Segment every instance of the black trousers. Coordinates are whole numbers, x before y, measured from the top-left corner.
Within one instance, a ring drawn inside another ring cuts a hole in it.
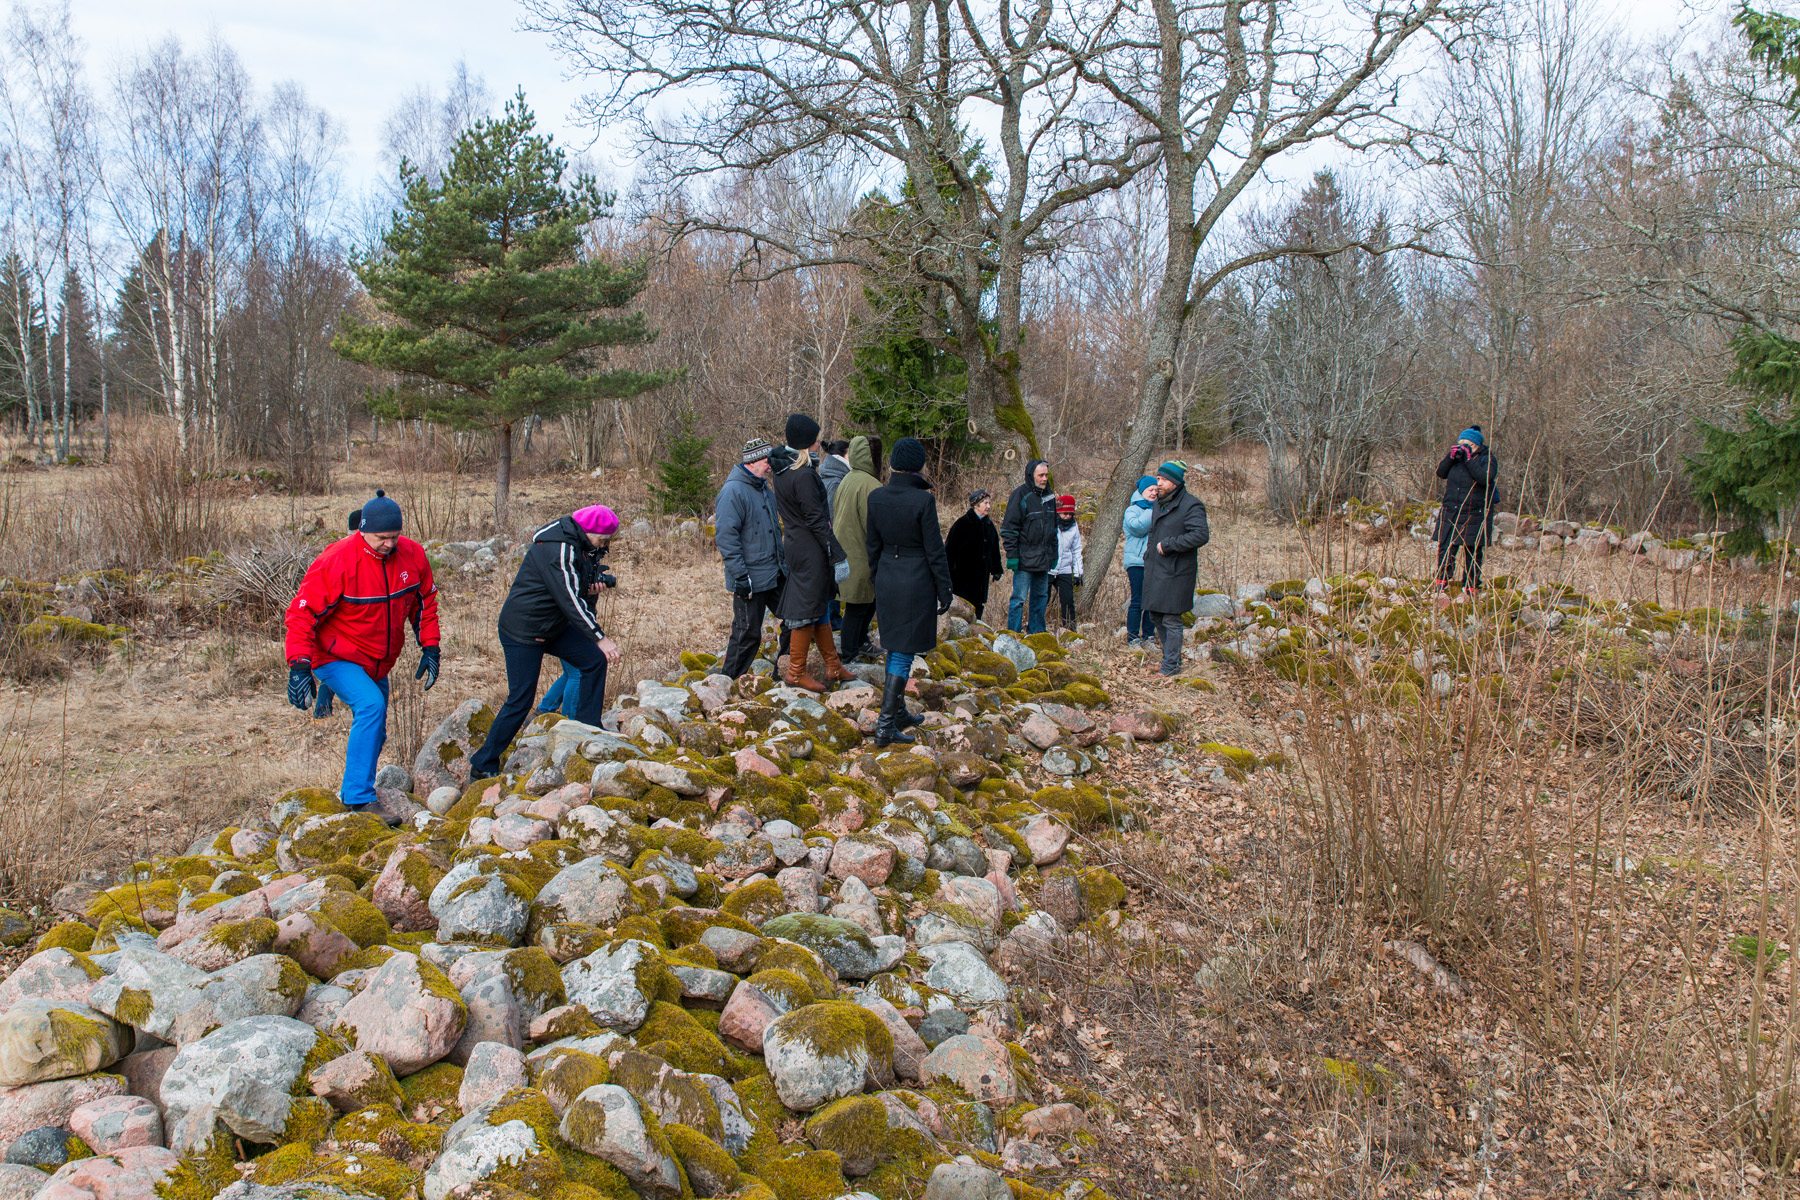
[[[1455,541],[1451,532],[1440,533],[1437,575],[1438,580],[1449,581],[1455,573],[1458,548],[1462,550],[1465,569],[1464,586],[1479,588],[1481,584],[1484,546],[1479,543],[1472,545],[1462,544]]]
[[[543,658],[548,654],[569,663],[581,672],[576,720],[598,727],[603,713],[607,659],[593,640],[569,627],[554,640],[526,645],[500,640],[508,678],[508,697],[481,747],[470,760],[473,780],[498,777],[502,766],[501,757],[531,713],[536,696]]]
[[[762,627],[768,611],[779,597],[779,587],[753,593],[748,599],[733,593],[733,624],[724,659],[720,667],[720,673],[735,679],[749,670],[760,648]]]
[[[1050,581],[1059,599],[1062,619],[1065,629],[1074,630],[1077,624],[1074,597],[1074,576],[1070,574],[1051,574]]]
[[[868,634],[875,612],[875,604],[871,602],[866,604],[848,603],[843,604],[843,616],[839,647],[840,658],[848,659],[859,653],[869,642]]]

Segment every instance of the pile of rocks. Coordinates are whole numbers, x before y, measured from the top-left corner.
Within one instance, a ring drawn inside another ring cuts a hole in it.
[[[446,575],[457,573],[471,575],[491,575],[505,562],[519,562],[529,545],[525,542],[514,542],[500,534],[481,541],[450,542],[432,541],[424,545],[435,575]]]
[[[1561,520],[1541,520],[1534,517],[1502,512],[1494,514],[1494,545],[1503,550],[1534,550],[1541,553],[1572,552],[1591,558],[1606,558],[1616,553],[1633,557],[1636,561],[1676,574],[1703,567],[1715,557],[1725,532],[1700,533],[1667,541],[1644,529],[1628,535],[1614,529]],[[1413,535],[1420,540],[1435,540],[1439,513],[1434,511],[1426,520],[1413,526]]]
[[[1082,1199],[1104,1194],[1067,1176],[1060,1159],[1089,1136],[1084,1109],[1095,1097],[1058,1095],[1022,1048],[1008,968],[1062,938],[1096,936],[1123,923],[1121,881],[1080,861],[1078,830],[1135,819],[1125,796],[1074,776],[1173,728],[1156,712],[1105,714],[1098,682],[1072,668],[1055,637],[999,638],[979,626],[932,657],[911,686],[926,708],[918,745],[877,751],[865,744],[880,696],[864,685],[823,697],[709,674],[701,655],[678,680],[646,682],[598,728],[546,715],[522,731],[498,780],[467,777],[492,714],[470,700],[435,731],[411,771],[384,767],[382,784],[409,790],[419,808],[397,831],[315,789],[276,799],[265,823],[225,830],[102,891],[65,889],[57,903],[77,917],[51,929],[0,990],[0,1200],[170,1200],[533,1195],[558,1200],[678,1196]]]

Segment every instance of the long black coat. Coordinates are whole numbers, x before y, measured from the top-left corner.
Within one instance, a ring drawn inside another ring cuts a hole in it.
[[[1485,546],[1491,541],[1493,512],[1496,496],[1497,465],[1484,445],[1466,460],[1457,461],[1448,453],[1437,467],[1436,475],[1446,482],[1438,527],[1439,541],[1449,540],[1461,545]]]
[[[978,606],[985,605],[989,594],[990,580],[1001,578],[1004,566],[998,533],[991,520],[970,509],[952,525],[945,542],[952,592]]]
[[[782,522],[786,581],[774,611],[776,616],[786,621],[810,621],[826,616],[834,592],[833,564],[845,560],[846,554],[833,534],[825,490],[810,462],[803,456],[793,465],[772,475],[775,494]]]
[[[951,603],[951,579],[934,499],[927,483],[915,473],[894,471],[888,484],[871,492],[867,504],[867,550],[874,587],[881,645],[885,650],[916,654],[926,652],[937,646],[937,615]]]
[[[1197,578],[1197,550],[1210,540],[1205,505],[1183,487],[1169,497],[1154,504],[1152,522],[1145,549],[1144,578],[1142,604],[1144,611],[1162,614],[1181,614],[1191,611]]]

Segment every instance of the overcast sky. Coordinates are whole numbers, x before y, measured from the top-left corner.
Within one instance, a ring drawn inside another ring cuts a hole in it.
[[[96,89],[107,87],[112,65],[171,33],[195,47],[216,32],[237,51],[259,90],[287,78],[301,83],[313,101],[335,114],[348,134],[342,164],[348,193],[360,192],[385,171],[380,156],[380,125],[401,99],[422,84],[440,89],[460,59],[502,99],[522,85],[543,127],[576,152],[586,148],[591,133],[573,124],[569,114],[583,87],[568,80],[543,36],[518,30],[520,8],[505,0],[158,0],[71,0],[76,31],[88,44]],[[1616,3],[1634,38],[1649,40],[1723,11],[1728,0],[1597,0],[1603,7]]]

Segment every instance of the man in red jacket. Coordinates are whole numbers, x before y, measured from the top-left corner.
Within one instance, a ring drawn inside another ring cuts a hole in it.
[[[420,544],[401,536],[402,521],[399,506],[381,492],[362,509],[357,531],[327,548],[310,566],[286,614],[285,655],[290,667],[288,702],[305,711],[312,703],[320,681],[346,702],[353,714],[339,799],[352,811],[370,811],[396,825],[403,814],[381,808],[373,783],[385,738],[390,672],[405,643],[406,625],[411,624],[422,650],[416,677],[429,689],[436,683],[440,662],[436,590],[429,562]]]

